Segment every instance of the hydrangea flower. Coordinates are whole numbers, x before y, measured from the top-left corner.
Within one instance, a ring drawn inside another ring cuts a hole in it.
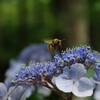
[[[35,45],[37,44],[33,44],[29,46],[22,50],[22,51],[16,60],[12,59],[14,60],[10,60],[10,66],[8,70],[7,70],[5,74],[6,78],[5,81],[6,87],[7,85],[9,89],[9,86],[13,85],[11,84],[11,80],[14,79],[15,76],[18,71],[19,73],[20,68],[25,65],[25,64],[31,62],[29,60],[37,62],[41,62],[51,60],[51,56],[48,50],[47,49],[47,45],[45,44],[41,44]]]
[[[53,80],[53,82],[57,87],[58,89],[66,93],[70,93],[71,92],[75,95],[79,97],[82,97],[91,96],[93,92],[94,86],[91,80],[85,77],[86,72],[87,72],[84,65],[79,63],[74,63],[76,64],[72,64],[70,68],[70,69],[67,67],[65,68],[62,74],[61,74],[57,77],[53,77],[52,82]]]
[[[62,52],[60,56],[58,55],[55,56],[55,64],[56,66],[60,66],[65,67],[66,66],[70,67],[71,65],[76,63],[80,63],[84,64],[87,69],[91,67],[94,67],[95,65],[95,63],[100,62],[100,57],[99,53],[95,52],[97,51],[92,51],[90,47],[91,46],[82,46],[74,48],[70,49],[65,50],[67,51]]]
[[[34,61],[31,62],[25,66],[21,67],[21,69],[20,70],[16,76],[15,81],[14,79],[13,83],[18,84],[16,83],[23,85],[23,84],[32,85],[36,84],[44,86],[51,89],[52,90],[59,94],[65,99],[67,97],[63,95],[65,94],[63,93],[68,93],[72,92],[75,95],[79,97],[83,97],[90,96],[93,94],[93,91],[95,84],[100,84],[100,56],[98,52],[91,50],[92,49],[88,46],[82,46],[70,49],[69,49],[61,53],[61,55],[56,55],[54,58],[54,62],[52,61],[44,61],[40,62]],[[85,77],[87,70],[91,68],[95,69],[95,75],[93,79]]]
[[[22,86],[19,85],[16,89],[15,86],[10,87],[9,92],[8,90],[8,94],[11,93],[9,97],[7,98],[10,100],[25,100],[32,94],[33,88],[34,87]],[[12,93],[12,91],[13,91],[13,92]]]
[[[7,89],[5,85],[6,84],[0,83],[0,100],[1,100],[5,97],[7,93]]]
[[[28,84],[33,84],[34,82],[39,83],[40,82],[44,82],[44,80],[49,80],[54,76],[61,73],[62,69],[60,67],[58,68],[59,67],[55,66],[53,62],[40,62],[42,63],[36,62],[31,62],[29,65],[29,66],[22,67],[19,72],[16,76],[16,80],[14,80],[18,82],[22,83],[20,82],[24,83],[24,82]]]
[[[49,51],[47,49],[47,45],[43,43],[41,44],[32,44],[24,49],[22,51],[19,55],[18,57],[18,61],[23,62],[29,62],[30,60],[33,61],[39,62],[51,60],[51,55]]]
[[[23,65],[24,66],[26,63],[27,65],[30,61],[30,60],[38,62],[46,61],[51,60],[51,55],[49,51],[47,49],[47,45],[43,43],[44,44],[33,44],[29,46],[22,50],[22,51],[19,55],[16,60],[14,59],[10,60],[10,66],[8,70],[6,71],[5,76],[6,76],[5,83],[8,90],[12,85],[13,87],[13,84],[11,82],[15,77],[18,72],[19,72]],[[38,91],[42,90],[42,87],[44,91],[49,92],[48,94],[51,93],[50,90],[48,90],[44,88],[41,86],[40,90],[38,87]]]
[[[32,86],[31,88],[26,86],[16,86],[18,87],[14,86],[10,87],[7,92],[7,88],[6,88],[5,84],[0,82],[0,100],[26,100],[26,98],[28,98],[31,94],[33,92],[29,91],[32,90]]]

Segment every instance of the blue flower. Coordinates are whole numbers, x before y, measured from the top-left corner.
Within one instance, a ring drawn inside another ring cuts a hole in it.
[[[92,78],[92,81],[95,83],[100,85],[100,63],[96,63],[95,71],[94,78]]]
[[[0,100],[26,100],[26,98],[30,96],[32,92],[32,87],[22,86],[16,86],[18,87],[14,86],[11,86],[8,90],[8,92],[6,87],[5,84],[0,82]]]
[[[0,82],[0,100],[1,100],[5,97],[7,93],[7,89],[5,85],[6,84],[4,84]]]
[[[63,67],[64,65],[64,60],[62,60],[62,58],[58,55],[57,55],[53,58],[55,58],[55,65],[58,66]]]
[[[99,53],[95,51],[92,51],[88,53],[86,57],[85,64],[88,64],[86,65],[90,66],[88,65],[95,66],[95,64],[100,62],[100,54]]]
[[[39,62],[51,60],[51,55],[47,49],[47,45],[45,44],[37,44],[39,45],[35,44],[31,44],[31,45],[22,50],[22,52],[20,54],[18,58],[18,61],[25,62],[29,62],[30,60]]]
[[[27,47],[21,51],[21,52],[17,58],[17,59],[10,60],[10,62],[9,69],[6,71],[5,76],[6,76],[5,83],[8,90],[13,84],[11,82],[14,78],[15,80],[16,75],[20,70],[21,68],[22,74],[20,72],[20,75],[23,75],[19,77],[24,77],[23,69],[24,70],[28,71],[26,72],[31,74],[29,75],[31,76],[27,78],[31,78],[32,75],[30,75],[34,73],[29,72],[31,71],[29,67],[27,68],[22,67],[24,66],[24,65],[29,63],[30,61],[30,60],[38,62],[41,62],[51,60],[51,55],[49,51],[47,49],[47,45],[43,43],[44,44],[32,44]],[[45,89],[46,91],[48,90],[46,89]]]
[[[24,86],[20,86],[20,84],[17,88],[14,86],[10,87],[9,92],[8,90],[8,94],[11,93],[8,97],[8,100],[26,100],[26,98],[28,98],[32,93],[32,89],[33,91],[32,87]],[[12,93],[12,91],[13,91],[13,92]]]
[[[27,85],[28,84],[33,84],[35,82],[39,82],[37,81],[41,82],[40,81],[42,82],[46,79],[50,79],[54,76],[60,74],[62,70],[60,67],[55,66],[53,62],[40,62],[42,63],[36,62],[31,62],[29,65],[29,66],[22,67],[19,72],[16,76],[16,80],[15,81],[24,83],[25,81]]]
[[[16,60],[10,60],[10,66],[8,70],[6,71],[5,76],[6,76],[5,83],[8,89],[12,84],[11,83],[11,79],[12,81],[15,77],[17,72],[18,73],[20,69],[20,68],[26,64],[27,62],[27,65],[30,61],[31,60],[32,61],[39,62],[51,60],[51,55],[49,51],[47,49],[47,45],[45,44],[37,44],[39,45],[35,44],[33,44],[29,46],[22,50],[22,51]]]
[[[93,92],[94,86],[93,82],[89,79],[85,77],[84,77],[87,71],[86,70],[84,65],[79,63],[78,63],[71,65],[70,69],[67,67],[66,66],[63,70],[63,73],[61,74],[57,77],[53,77],[52,82],[56,85],[58,89],[66,93],[70,93],[71,92],[75,95],[79,97],[82,97],[91,96]]]
[[[34,84],[38,84],[44,86],[46,86],[52,89],[54,85],[53,85],[54,83],[56,85],[58,89],[66,93],[70,93],[71,92],[75,95],[81,97],[91,96],[93,92],[94,86],[94,81],[96,84],[100,84],[100,55],[98,52],[91,50],[92,49],[88,46],[82,46],[70,49],[69,49],[61,53],[61,55],[56,55],[54,58],[54,62],[48,61],[45,59],[50,60],[42,56],[48,56],[44,52],[40,53],[36,49],[32,48],[33,51],[29,52],[31,51],[28,49],[21,53],[20,60],[24,63],[19,63],[21,64],[25,63],[31,59],[32,61],[25,66],[21,67],[19,64],[20,69],[16,69],[18,72],[13,82],[13,83],[17,83],[21,85],[25,85],[26,84],[29,86],[33,86]],[[85,74],[88,72],[86,71],[90,68],[94,68],[95,70],[95,75],[94,79],[90,80],[89,78],[85,77]],[[40,52],[41,52],[42,48],[41,47],[39,48]],[[16,74],[16,70],[15,72],[12,74]],[[41,90],[38,89],[39,92],[41,92]],[[51,79],[53,83],[53,84],[51,83]],[[10,77],[12,76],[14,75],[10,75]],[[34,51],[35,53],[32,52]],[[12,97],[13,99],[13,94]],[[38,55],[39,53],[39,57]],[[9,77],[9,74],[8,75]]]
[[[94,51],[91,50],[90,46],[82,46],[74,48],[70,49],[65,50],[67,51],[62,52],[60,56],[56,55],[58,56],[55,56],[55,65],[63,67],[68,66],[69,67],[73,64],[77,63],[81,63],[84,64],[87,69],[95,66],[95,62],[96,63],[100,62],[100,54],[98,52]]]

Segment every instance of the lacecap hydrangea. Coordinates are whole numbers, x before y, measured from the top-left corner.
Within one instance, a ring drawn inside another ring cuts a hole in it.
[[[13,82],[13,83],[26,84],[30,85],[35,84],[39,84],[49,88],[61,95],[64,99],[65,96],[62,94],[67,93],[71,93],[71,92],[75,95],[79,97],[83,97],[90,96],[93,94],[93,91],[95,87],[95,84],[100,84],[100,54],[97,52],[91,49],[90,46],[79,46],[81,47],[77,47],[70,49],[66,49],[68,50],[64,51],[60,54],[55,56],[53,61],[44,62],[38,63],[40,62],[32,62],[27,66],[22,67],[19,72],[16,76],[16,78]],[[94,77],[89,78],[85,76],[87,74],[89,69],[93,69],[95,73],[94,72]]]
[[[52,59],[50,52],[47,50],[47,44],[43,43],[41,44],[32,44],[26,47],[22,50],[18,56],[18,57],[15,58],[10,60],[9,63],[9,69],[6,71],[5,76],[6,77],[5,80],[5,85],[7,89],[8,90],[14,86],[15,85],[11,83],[11,79],[12,81],[15,77],[17,72],[18,73],[22,67],[23,66],[26,64],[27,64],[31,61],[30,60],[32,61],[39,62],[47,61],[51,59]],[[30,89],[26,87],[28,89],[26,90],[25,88],[25,93],[29,94],[31,92],[30,96],[34,91],[36,94],[42,95],[42,97],[44,97],[50,95],[51,91],[49,89],[45,88],[42,86],[38,86],[32,85],[31,88],[32,89]],[[4,88],[3,86],[2,84],[2,88]],[[12,97],[16,97],[15,95]],[[25,84],[24,88],[26,86]],[[15,100],[17,99],[18,100],[17,98],[15,99],[14,100]],[[23,90],[22,91],[23,93]],[[36,91],[38,92],[35,92]],[[22,96],[23,98],[23,95]],[[24,97],[25,99],[25,96]]]

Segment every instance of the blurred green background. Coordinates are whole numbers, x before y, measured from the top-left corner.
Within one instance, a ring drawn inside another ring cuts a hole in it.
[[[100,51],[100,24],[100,0],[0,0],[0,81],[4,81],[4,74],[9,65],[9,60],[16,57],[24,47],[30,45],[28,44],[37,43],[43,43],[43,39],[54,38],[65,39],[63,46],[64,48],[69,47],[76,46],[74,45],[88,44],[92,46],[94,50]]]

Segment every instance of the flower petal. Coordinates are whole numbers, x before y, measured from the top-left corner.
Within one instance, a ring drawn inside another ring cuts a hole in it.
[[[65,72],[61,74],[57,77],[53,77],[52,79],[52,83],[55,84],[57,79],[58,81],[60,77],[61,78],[66,80],[70,79],[69,78],[66,74]]]
[[[62,91],[67,93],[72,91],[73,81],[71,80],[65,79],[67,78],[63,75],[59,75],[58,77],[54,77],[53,80],[53,81],[56,85],[58,89]]]
[[[0,82],[0,97],[5,97],[7,93],[7,89],[5,85],[5,84]]]
[[[73,87],[73,91],[72,89],[73,94],[79,97],[83,97],[90,96],[93,94],[93,90],[94,86],[91,80],[87,79],[89,78],[82,77],[79,81],[75,82],[74,86]]]
[[[63,74],[69,75],[68,74],[70,69],[66,66],[63,68]]]
[[[86,70],[84,65],[79,63],[75,63],[77,64],[73,64],[70,69],[69,73],[69,77],[74,80],[78,80],[86,74]]]
[[[23,65],[24,67],[24,63],[23,63],[19,61],[13,60],[14,59],[10,60],[10,68],[6,71],[5,75],[7,78],[12,77],[13,78],[20,69]]]
[[[8,99],[9,100],[20,100],[21,95],[25,92],[22,86],[18,86],[18,87],[13,86],[11,87],[10,88],[8,92],[8,94],[11,94]]]
[[[34,86],[32,86],[27,89],[26,87],[26,92],[24,89],[24,92],[21,97],[20,100],[25,100],[31,95],[33,90],[35,90]]]

